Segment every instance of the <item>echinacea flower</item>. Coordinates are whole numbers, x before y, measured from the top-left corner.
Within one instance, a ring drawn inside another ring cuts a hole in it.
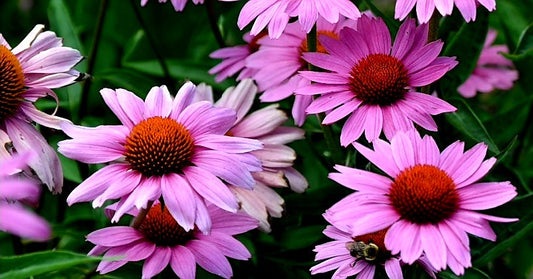
[[[120,120],[123,125],[105,125],[92,128],[77,126],[67,123],[62,126],[64,132],[73,139],[59,142],[59,152],[70,158],[89,164],[111,163],[95,173],[73,190],[67,199],[69,205],[77,202],[92,201],[94,207],[101,206],[106,200],[120,199],[119,206],[112,221],[117,222],[122,215],[133,207],[146,208],[149,201],[154,201],[162,197],[171,214],[187,232],[196,226],[205,232],[209,232],[211,222],[205,207],[206,200],[225,210],[236,212],[239,207],[236,198],[221,179],[235,186],[252,189],[255,181],[250,172],[261,170],[261,164],[257,158],[248,152],[262,148],[262,144],[255,140],[225,136],[236,120],[235,110],[216,107],[207,102],[193,102],[196,87],[188,81],[178,92],[176,98],[172,98],[166,86],[152,88],[144,101],[127,90],[121,89],[114,90],[106,89],[101,90],[102,98]]]
[[[215,106],[235,109],[237,113],[237,119],[233,127],[228,131],[227,135],[259,140],[263,145],[263,149],[250,152],[261,161],[263,170],[252,174],[256,182],[252,190],[239,187],[229,186],[238,199],[242,210],[258,220],[260,229],[270,233],[269,216],[278,218],[282,216],[284,199],[270,187],[278,188],[289,187],[295,192],[302,193],[308,186],[306,179],[296,170],[292,166],[296,156],[296,152],[285,144],[304,138],[304,131],[298,128],[280,126],[288,120],[284,112],[278,109],[278,104],[271,105],[249,113],[257,93],[257,88],[250,79],[245,79],[235,87],[229,87],[215,104]],[[202,100],[213,101],[211,87],[199,87],[197,96]]]
[[[435,9],[442,15],[445,16],[452,14],[453,9],[455,5],[467,23],[476,19],[476,14],[477,6],[480,4],[485,7],[489,11],[494,11],[496,8],[496,0],[397,0],[395,8],[395,18],[401,20],[405,19],[407,16],[416,5],[416,12],[419,23],[427,23],[433,14]]]
[[[475,69],[470,76],[457,90],[463,97],[470,98],[475,96],[477,92],[488,93],[496,89],[505,90],[510,90],[513,86],[513,82],[518,79],[518,72],[513,69],[513,63],[504,57],[501,53],[508,53],[509,51],[506,45],[493,45],[497,35],[497,31],[490,29],[489,31]]]
[[[297,16],[300,27],[303,32],[308,33],[320,17],[333,24],[338,22],[342,16],[352,19],[356,19],[361,16],[358,8],[348,0],[327,1],[319,0],[249,0],[243,7],[239,15],[237,24],[241,30],[255,19],[255,21],[251,29],[250,34],[257,35],[268,25],[268,31],[269,37],[274,39],[279,38],[287,26],[290,18]]]
[[[319,40],[328,53],[304,53],[303,57],[307,62],[331,72],[300,71],[300,75],[316,83],[296,90],[296,94],[311,95],[321,95],[312,102],[307,109],[307,113],[316,113],[327,112],[322,124],[332,124],[349,115],[341,131],[341,144],[345,146],[358,139],[364,131],[367,140],[372,141],[378,138],[382,130],[389,140],[397,131],[406,131],[414,127],[413,122],[430,131],[437,131],[437,126],[431,116],[456,110],[453,106],[438,98],[430,95],[416,92],[414,88],[428,85],[437,80],[457,64],[456,58],[438,57],[443,45],[441,41],[426,43],[428,36],[428,28],[426,24],[416,27],[414,20],[408,19],[402,24],[392,47],[389,30],[381,18],[375,19],[363,15],[357,22],[357,30],[346,28],[342,29],[338,40],[327,36],[320,36]]]
[[[497,238],[488,221],[499,222],[512,222],[518,219],[502,218],[483,214],[475,211],[490,209],[506,203],[517,195],[515,187],[509,182],[478,182],[492,167],[496,161],[494,157],[484,160],[488,146],[481,142],[465,152],[463,142],[457,141],[441,152],[432,137],[428,136],[421,137],[415,130],[407,133],[399,132],[393,137],[390,144],[380,139],[373,142],[374,151],[356,142],[353,144],[358,152],[383,171],[388,177],[366,171],[338,165],[334,168],[340,173],[331,173],[328,177],[344,186],[357,191],[337,203],[326,211],[328,221],[345,231],[351,232],[352,236],[363,235],[389,227],[385,237],[385,245],[394,255],[399,253],[402,260],[410,265],[424,253],[432,266],[439,270],[449,267],[457,275],[464,273],[464,268],[471,267],[471,260],[468,233],[493,241]]]
[[[112,257],[123,256],[123,259],[112,261],[103,260],[96,270],[103,274],[117,269],[129,262],[145,260],[142,269],[142,278],[150,278],[158,274],[169,264],[176,275],[183,279],[195,278],[197,264],[207,271],[225,278],[230,278],[232,274],[232,268],[226,257],[242,260],[248,260],[251,256],[245,246],[232,236],[248,231],[257,227],[257,221],[249,216],[239,213],[230,213],[208,203],[206,209],[213,220],[210,234],[205,234],[196,228],[190,230],[186,230],[178,224],[169,212],[169,208],[158,203],[150,208],[146,216],[137,228],[122,226],[103,228],[88,235],[86,239],[96,245],[89,253],[89,255],[99,255],[103,253],[105,257]]]
[[[50,31],[43,32],[44,25],[36,25],[33,29],[16,47],[12,48],[0,33],[0,129],[5,131],[10,137],[17,152],[23,153],[31,151],[37,153],[39,160],[32,160],[29,165],[42,181],[52,191],[56,193],[61,192],[63,181],[62,169],[57,155],[40,133],[29,123],[33,121],[50,128],[59,129],[59,123],[67,120],[53,115],[49,115],[37,109],[32,103],[43,97],[50,96],[57,100],[57,96],[51,89],[65,86],[74,83],[80,74],[72,68],[83,58],[78,51],[62,45],[62,39],[57,37],[55,33]]]
[[[316,265],[311,268],[311,274],[322,273],[337,269],[331,278],[346,278],[352,276],[357,275],[357,279],[373,279],[377,268],[384,268],[388,277],[392,279],[403,278],[401,266],[402,263],[397,255],[394,255],[385,247],[384,240],[387,229],[354,237],[349,233],[329,224],[323,232],[323,233],[334,240],[323,244],[317,245],[313,251],[317,252],[315,259],[317,261],[326,259],[325,261]],[[416,261],[432,278],[436,278],[434,274],[435,270],[428,262],[426,257],[423,256]]]
[[[4,144],[7,137],[7,134],[0,130],[0,141],[1,145],[0,150],[0,230],[25,238],[32,239],[38,241],[45,241],[49,239],[51,234],[51,230],[49,224],[41,217],[26,209],[22,204],[27,204],[34,205],[38,203],[40,195],[40,187],[35,181],[25,178],[20,172],[35,158],[35,154],[30,152],[22,153],[18,153],[12,157],[8,153],[4,148]]]
[[[239,81],[252,76],[255,71],[245,66],[245,59],[251,54],[256,52],[259,48],[257,41],[267,34],[263,32],[258,35],[254,36],[248,33],[244,34],[243,39],[248,44],[222,48],[213,52],[209,56],[212,58],[223,59],[223,61],[209,70],[209,74],[214,75],[216,74],[215,81],[220,82],[240,71],[236,81]]]
[[[264,91],[259,99],[264,102],[276,102],[294,95],[296,89],[310,84],[310,81],[298,74],[298,71],[306,70],[308,65],[302,58],[302,54],[308,50],[306,33],[300,27],[298,23],[290,23],[281,36],[277,39],[272,39],[265,37],[258,40],[259,50],[249,56],[246,60],[246,67],[254,71],[252,77],[258,85],[259,91]],[[336,24],[329,23],[321,17],[317,20],[317,34],[337,38],[342,28],[355,28],[357,20],[341,18]],[[312,100],[312,96],[296,95],[292,111],[292,115],[296,124],[300,126],[304,123],[306,116],[305,110]],[[326,53],[326,49],[317,41],[317,52]],[[271,59],[274,57],[278,59]]]

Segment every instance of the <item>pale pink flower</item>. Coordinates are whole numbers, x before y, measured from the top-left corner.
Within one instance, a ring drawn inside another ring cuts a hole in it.
[[[325,1],[321,0],[249,0],[243,7],[239,15],[237,24],[241,30],[255,19],[255,21],[251,29],[250,34],[257,35],[268,25],[268,33],[270,38],[279,38],[286,27],[291,17],[298,17],[300,28],[304,33],[308,33],[320,17],[331,23],[336,23],[344,16],[351,19],[356,19],[361,16],[358,8],[348,0]]]
[[[447,266],[457,275],[464,274],[464,268],[471,267],[471,260],[468,233],[494,241],[497,237],[488,222],[514,222],[518,219],[496,217],[476,212],[493,208],[503,204],[514,198],[517,194],[515,187],[509,182],[478,182],[492,167],[496,161],[494,157],[484,160],[488,146],[481,142],[465,152],[463,142],[457,141],[441,152],[431,136],[422,137],[414,130],[407,133],[399,132],[392,139],[390,144],[380,139],[374,140],[374,151],[356,142],[353,144],[359,153],[364,156],[384,172],[388,177],[366,171],[338,165],[334,168],[340,173],[330,173],[329,177],[344,186],[357,191],[342,200],[325,212],[326,219],[342,230],[351,232],[352,236],[361,235],[388,228],[385,238],[385,245],[394,255],[399,253],[402,261],[411,264],[424,253],[435,270],[443,270]]]
[[[300,75],[316,83],[295,90],[296,94],[309,95],[321,95],[308,106],[307,113],[327,113],[322,123],[328,125],[336,122],[349,115],[341,131],[340,143],[345,146],[358,139],[364,131],[367,141],[378,139],[382,130],[389,140],[397,131],[406,131],[414,127],[413,122],[430,131],[437,131],[437,126],[431,116],[456,110],[453,106],[438,98],[430,95],[416,92],[414,88],[427,85],[437,80],[458,63],[453,57],[438,57],[443,45],[441,41],[427,42],[428,32],[427,25],[415,26],[414,20],[408,19],[402,24],[392,45],[389,31],[382,19],[374,19],[363,15],[357,22],[357,30],[347,28],[341,29],[339,40],[326,36],[320,36],[319,40],[328,53],[304,53],[303,58],[308,62],[329,72],[301,71]]]
[[[0,130],[0,161],[0,230],[25,238],[41,241],[49,240],[51,233],[50,225],[41,217],[26,209],[22,204],[37,205],[40,195],[40,187],[36,181],[29,179],[22,174],[22,170],[26,168],[27,164],[33,160],[37,159],[35,154],[30,152],[16,154],[12,157],[4,147],[8,140],[7,134]]]
[[[496,8],[496,0],[397,0],[395,8],[395,19],[404,20],[414,7],[416,4],[416,12],[419,23],[427,23],[430,19],[435,9],[443,16],[451,15],[455,4],[455,5],[467,23],[476,19],[476,14],[477,6],[480,4],[485,7],[489,11],[494,11]]]
[[[389,278],[394,279],[403,278],[401,266],[403,264],[397,255],[394,255],[385,247],[384,240],[387,230],[385,229],[372,233],[353,237],[350,233],[329,224],[323,232],[323,233],[334,240],[323,244],[317,245],[313,251],[317,252],[315,259],[317,261],[326,259],[325,261],[312,267],[311,274],[324,273],[332,270],[336,270],[331,278],[346,278],[352,276],[357,275],[357,279],[373,279],[377,268],[383,268]],[[426,257],[423,256],[416,261],[432,278],[436,278],[434,274],[435,270],[428,261]]]
[[[266,35],[266,33],[261,33],[255,36],[246,33],[243,37],[244,41],[248,44],[244,45],[240,45],[222,48],[210,54],[211,58],[223,59],[223,61],[209,70],[209,74],[214,75],[216,74],[215,81],[220,82],[233,75],[240,72],[237,78],[237,81],[251,77],[255,71],[246,67],[245,60],[248,56],[257,51],[259,47],[257,41]]]
[[[476,67],[470,76],[457,90],[463,97],[470,98],[475,96],[477,92],[484,93],[489,93],[496,89],[505,90],[510,90],[513,86],[513,82],[518,79],[518,72],[515,70],[512,62],[504,57],[501,53],[509,53],[508,49],[506,45],[493,45],[497,35],[497,31],[491,29],[488,33],[481,53],[477,63]]]
[[[5,131],[10,137],[17,152],[24,153],[30,151],[37,153],[40,159],[30,161],[29,165],[48,188],[55,193],[61,192],[63,177],[61,165],[54,149],[49,146],[47,142],[30,122],[34,122],[50,128],[59,129],[59,123],[67,120],[40,111],[32,104],[42,97],[51,96],[58,102],[57,96],[51,89],[73,84],[79,76],[78,72],[71,69],[83,58],[78,51],[62,45],[62,39],[57,37],[55,33],[50,31],[43,32],[44,25],[37,25],[16,47],[12,48],[0,33],[0,129]]]
[[[261,171],[261,164],[258,159],[248,152],[262,148],[261,143],[255,140],[225,136],[236,120],[235,112],[230,109],[216,108],[207,102],[192,102],[197,88],[189,81],[181,88],[173,99],[165,86],[152,88],[144,101],[127,90],[121,89],[114,90],[106,89],[100,90],[105,102],[118,117],[123,125],[109,125],[90,128],[66,124],[62,126],[65,133],[74,139],[59,142],[59,152],[70,158],[89,164],[111,163],[95,173],[73,190],[67,199],[69,205],[78,202],[93,201],[93,207],[100,207],[106,200],[120,199],[119,206],[112,221],[117,222],[122,215],[133,207],[145,208],[148,202],[157,200],[162,197],[171,214],[187,232],[196,226],[208,233],[211,223],[204,201],[208,201],[225,210],[236,212],[239,207],[235,196],[221,179],[235,186],[252,189],[255,182],[250,171]]]
[[[262,38],[257,42],[260,46],[258,51],[250,55],[246,60],[246,67],[254,71],[252,77],[258,85],[259,91],[264,91],[259,99],[264,102],[276,102],[287,98],[293,95],[296,89],[310,84],[310,81],[298,74],[298,71],[307,69],[308,65],[302,58],[302,53],[308,52],[306,34],[300,27],[298,23],[290,23],[281,36],[277,39],[271,39],[267,37]],[[356,20],[341,18],[337,23],[333,24],[328,22],[321,17],[317,22],[317,34],[337,38],[340,32],[344,27],[351,28],[355,28],[356,24]],[[306,116],[305,110],[312,101],[312,96],[296,95],[292,111],[292,115],[296,124],[300,126],[304,123]],[[317,40],[317,51],[323,53],[327,52],[323,46]]]
[[[123,226],[109,227],[93,232],[87,236],[87,240],[96,245],[89,253],[89,255],[99,255],[104,253],[104,257],[112,257],[123,256],[123,259],[112,261],[103,260],[96,270],[103,274],[117,269],[129,262],[145,260],[142,269],[142,278],[151,278],[158,274],[169,264],[176,275],[183,279],[196,278],[196,263],[209,272],[225,278],[230,278],[232,274],[232,268],[226,257],[242,260],[248,260],[251,256],[246,247],[232,236],[257,228],[257,221],[246,215],[238,213],[230,213],[208,203],[206,209],[212,220],[212,226],[209,234],[205,234],[198,229],[186,230],[178,224],[169,212],[168,207],[162,208],[161,204],[155,204],[148,212],[145,218],[137,228]]]
[[[256,182],[252,190],[231,186],[230,188],[238,199],[242,210],[258,220],[259,226],[263,231],[270,232],[269,216],[278,218],[282,217],[284,199],[270,187],[281,188],[290,187],[294,192],[302,193],[308,186],[306,179],[296,170],[292,166],[296,156],[296,152],[285,144],[304,138],[304,131],[298,128],[280,126],[288,120],[285,113],[279,109],[277,104],[268,106],[250,113],[251,108],[257,93],[257,88],[250,79],[245,79],[235,87],[228,88],[215,104],[215,106],[235,109],[237,113],[237,120],[232,128],[228,131],[227,135],[259,140],[263,145],[263,149],[250,152],[261,161],[263,170],[252,174]],[[210,87],[204,87],[197,90],[203,92],[199,98],[213,102],[212,93]]]

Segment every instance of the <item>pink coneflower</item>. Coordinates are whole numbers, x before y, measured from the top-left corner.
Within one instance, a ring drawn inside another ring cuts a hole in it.
[[[107,257],[125,256],[119,261],[102,261],[96,270],[103,274],[117,269],[129,262],[145,260],[142,271],[142,278],[150,278],[158,274],[169,264],[176,275],[183,279],[195,278],[196,272],[196,262],[204,269],[221,277],[228,278],[232,276],[232,269],[226,257],[242,260],[248,260],[251,256],[245,246],[232,236],[248,231],[257,227],[257,221],[250,217],[243,214],[226,212],[211,204],[207,204],[207,210],[212,220],[212,225],[210,233],[206,235],[196,228],[190,230],[186,230],[178,224],[170,213],[167,207],[162,208],[161,204],[155,204],[148,212],[145,218],[137,228],[122,226],[104,228],[89,234],[86,239],[96,245],[88,255],[98,255],[103,253]]]
[[[245,79],[235,87],[228,88],[215,104],[215,106],[235,109],[237,113],[237,120],[232,128],[226,134],[232,136],[255,139],[263,143],[264,149],[250,152],[262,162],[263,171],[252,173],[256,183],[252,190],[231,186],[230,188],[239,200],[242,210],[258,220],[260,229],[267,232],[271,231],[268,219],[269,215],[278,218],[282,216],[284,199],[270,187],[290,187],[294,192],[302,193],[308,186],[306,179],[291,166],[296,158],[296,152],[285,144],[304,138],[304,131],[298,128],[280,126],[288,120],[284,112],[278,109],[278,105],[271,105],[253,112],[249,113],[257,92],[257,88],[250,79]],[[203,92],[199,98],[213,102],[212,93],[208,86],[198,90]]]
[[[408,133],[399,132],[392,139],[390,144],[380,139],[375,140],[373,151],[356,142],[353,144],[358,151],[391,178],[366,171],[337,165],[335,168],[341,173],[331,173],[329,177],[340,184],[357,191],[336,204],[325,213],[329,221],[336,226],[350,232],[354,236],[366,234],[390,227],[385,237],[385,246],[394,254],[401,253],[401,259],[410,265],[424,253],[430,262],[438,271],[449,266],[454,273],[462,275],[465,267],[470,267],[471,263],[468,233],[493,241],[497,238],[487,221],[502,222],[512,222],[518,219],[500,218],[479,213],[475,210],[486,210],[503,204],[517,195],[515,187],[509,182],[478,182],[496,162],[496,158],[484,159],[488,147],[482,142],[463,153],[464,143],[457,141],[441,152],[432,137],[428,136],[421,138],[415,130]]]
[[[238,81],[252,76],[255,71],[245,66],[245,59],[250,55],[258,50],[259,46],[257,41],[266,35],[265,31],[256,36],[251,35],[247,33],[242,37],[247,44],[223,48],[215,51],[209,55],[212,58],[223,59],[222,62],[209,70],[209,74],[214,75],[216,74],[215,81],[220,82],[233,75],[240,72],[237,78]]]
[[[305,71],[299,72],[302,76],[316,83],[296,90],[296,94],[319,95],[307,109],[307,113],[316,113],[327,112],[322,124],[331,124],[349,115],[341,132],[341,144],[345,146],[358,139],[364,131],[367,140],[372,141],[378,138],[382,130],[389,139],[398,131],[406,131],[414,127],[413,122],[428,130],[437,131],[437,126],[431,116],[445,112],[455,111],[454,107],[434,96],[415,92],[413,88],[427,85],[437,80],[457,64],[454,57],[437,57],[443,45],[440,40],[426,44],[428,33],[427,25],[415,26],[414,20],[409,19],[402,24],[392,47],[390,34],[382,19],[373,19],[364,15],[358,21],[356,30],[349,28],[341,29],[339,41],[326,35],[318,38],[328,54],[322,53],[304,53],[303,57],[307,62],[331,72],[321,72]]]
[[[353,237],[350,233],[341,230],[334,226],[328,225],[323,233],[334,240],[324,244],[318,245],[313,251],[317,252],[315,261],[327,259],[323,262],[312,267],[311,274],[322,273],[337,269],[331,278],[345,278],[356,275],[358,279],[373,279],[377,268],[384,268],[388,277],[394,279],[403,277],[401,266],[402,263],[397,255],[394,255],[385,247],[384,240],[387,230],[385,229],[372,233]],[[434,274],[435,270],[428,262],[426,257],[421,257],[416,261],[421,265],[432,278],[436,278]]]
[[[27,204],[34,205],[38,203],[40,195],[40,186],[35,182],[22,176],[21,172],[32,159],[36,159],[34,153],[19,153],[12,157],[4,147],[7,138],[7,134],[0,130],[0,141],[1,145],[0,150],[0,230],[17,235],[21,237],[41,241],[49,240],[51,233],[50,225],[42,218],[24,208],[23,204]]]
[[[504,57],[501,53],[509,53],[508,49],[506,45],[492,45],[496,39],[497,31],[490,29],[484,44],[484,47],[477,62],[477,65],[473,72],[470,76],[457,90],[463,97],[470,98],[475,96],[477,92],[488,93],[496,89],[505,90],[510,90],[513,86],[513,82],[518,79],[518,72],[513,69],[513,63]]]
[[[249,0],[243,7],[239,15],[237,24],[241,30],[252,21],[256,19],[250,31],[251,35],[258,35],[268,24],[268,33],[270,38],[279,38],[288,24],[290,17],[298,17],[300,28],[303,32],[308,33],[320,17],[331,23],[337,23],[342,16],[353,19],[360,17],[360,13],[357,7],[348,0],[325,1],[321,0]]]
[[[263,38],[257,42],[260,46],[259,50],[248,57],[246,61],[246,67],[254,71],[252,77],[257,83],[260,91],[265,91],[259,98],[264,102],[276,102],[293,95],[296,89],[310,84],[310,81],[298,74],[298,71],[307,69],[308,65],[302,58],[302,53],[308,51],[306,34],[300,27],[298,23],[290,23],[283,33],[278,39]],[[355,20],[341,18],[336,24],[332,24],[320,18],[317,23],[317,34],[334,38],[338,38],[341,29],[345,27],[355,28],[356,22]],[[312,96],[296,95],[294,104],[292,110],[292,114],[296,124],[300,126],[304,123],[306,116],[305,110],[312,101]],[[326,53],[326,49],[317,41],[317,52]],[[275,57],[278,59],[271,59]]]
[[[120,205],[112,221],[117,221],[123,214],[134,206],[138,208],[145,208],[148,202],[158,200],[162,195],[163,201],[182,228],[188,231],[196,225],[204,232],[209,232],[210,220],[205,208],[205,199],[225,210],[235,212],[239,207],[236,198],[221,179],[235,186],[252,189],[255,181],[250,172],[261,170],[260,161],[248,152],[262,148],[262,144],[255,140],[225,136],[236,120],[235,112],[230,109],[216,108],[207,102],[193,102],[196,87],[188,81],[179,91],[174,100],[165,86],[152,88],[148,94],[145,102],[130,92],[123,89],[102,89],[101,93],[106,103],[121,121],[122,125],[89,128],[67,124],[63,125],[63,131],[74,139],[59,142],[59,152],[70,158],[89,164],[111,163],[95,173],[72,191],[67,200],[69,204],[93,200],[93,206],[100,206],[108,199],[121,199]]]
[[[416,9],[417,17],[420,23],[427,23],[431,17],[435,9],[436,8],[440,14],[444,16],[452,14],[454,4],[467,22],[476,20],[476,9],[479,4],[483,5],[488,11],[494,11],[496,8],[496,0],[416,0],[397,0],[395,8],[395,18],[401,20],[407,17],[407,16],[416,4]]]
[[[83,58],[77,50],[62,46],[62,39],[57,37],[54,32],[49,31],[43,32],[44,25],[36,25],[20,44],[13,49],[0,33],[0,129],[6,131],[13,142],[16,151],[22,153],[30,151],[37,153],[40,159],[30,161],[29,165],[50,190],[56,193],[61,192],[63,181],[63,176],[60,162],[55,152],[48,144],[41,134],[29,123],[33,121],[44,126],[52,128],[59,129],[59,123],[66,120],[62,118],[44,113],[39,110],[32,104],[42,97],[51,96],[57,101],[57,96],[51,89],[65,86],[74,83],[80,74],[72,68]]]

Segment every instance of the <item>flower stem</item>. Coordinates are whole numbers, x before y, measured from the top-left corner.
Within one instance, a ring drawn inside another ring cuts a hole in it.
[[[88,99],[91,82],[92,78],[91,77],[94,71],[94,68],[99,46],[103,27],[103,23],[105,19],[107,8],[109,1],[107,0],[102,0],[99,11],[97,21],[97,25],[95,30],[90,52],[88,59],[88,63],[87,72],[89,78],[85,79],[83,86],[81,95],[80,108],[78,114],[78,118],[81,119],[87,113],[88,109]]]
[[[332,159],[334,163],[338,164],[342,164],[344,160],[343,158],[342,151],[340,148],[340,144],[333,135],[332,127],[329,125],[322,124],[322,122],[325,117],[325,113],[320,113],[316,115],[321,127],[327,147],[328,147],[330,154],[326,155]],[[316,23],[311,30],[307,35],[307,52],[316,52],[317,48],[317,36]],[[318,71],[319,69],[315,66],[309,63],[307,63],[309,71]]]
[[[148,212],[151,208],[154,202],[155,201],[149,201],[147,204],[146,208],[142,208],[139,212],[137,216],[132,220],[131,225],[134,229],[138,229],[139,227],[142,223],[146,216]]]
[[[220,30],[218,27],[217,22],[217,17],[215,14],[213,6],[213,0],[207,0],[205,4],[206,10],[208,15],[210,26],[217,42],[218,43],[220,48],[224,48],[226,45]]]
[[[427,43],[429,43],[438,39],[438,32],[441,15],[436,11],[435,11],[430,19],[429,24],[428,39]],[[421,90],[422,93],[431,94],[431,84],[422,87]]]
[[[160,52],[156,44],[155,39],[153,35],[148,28],[139,10],[138,5],[138,1],[134,0],[130,0],[132,6],[135,13],[137,19],[149,42],[150,46],[154,52],[159,63],[163,71],[164,77],[166,81],[166,85],[170,88],[174,88],[175,83],[173,79],[170,74],[168,66],[164,58]]]

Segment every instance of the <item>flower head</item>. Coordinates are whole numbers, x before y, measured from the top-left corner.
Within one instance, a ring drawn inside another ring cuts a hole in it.
[[[407,20],[401,26],[394,42],[391,47],[391,39],[388,29],[382,19],[374,19],[363,15],[358,21],[356,30],[349,28],[342,29],[338,40],[322,34],[319,39],[327,53],[304,53],[303,57],[307,62],[331,72],[300,71],[300,75],[316,83],[295,90],[297,94],[308,95],[322,95],[313,101],[307,109],[307,113],[316,113],[327,112],[322,124],[331,124],[349,115],[341,132],[341,144],[345,146],[358,139],[364,131],[367,140],[372,141],[378,138],[382,130],[389,139],[398,131],[406,131],[414,127],[413,122],[428,130],[437,131],[437,126],[431,116],[456,110],[453,106],[433,96],[415,92],[414,87],[425,86],[437,80],[457,64],[454,58],[438,56],[443,45],[439,40],[426,44],[428,32],[427,25],[415,26],[414,20]]]
[[[518,72],[513,69],[513,63],[504,57],[501,53],[509,53],[508,49],[506,45],[493,45],[497,35],[497,31],[491,29],[488,33],[476,67],[470,76],[457,90],[462,96],[467,98],[474,97],[477,92],[488,93],[496,89],[505,90],[510,90],[513,86],[513,82],[518,79]]]
[[[87,240],[95,244],[89,255],[98,255],[104,253],[105,257],[125,256],[119,261],[102,261],[99,265],[97,270],[103,274],[115,270],[129,262],[145,260],[142,271],[142,278],[150,278],[158,274],[169,264],[176,275],[183,279],[195,278],[196,272],[196,263],[206,270],[227,279],[232,276],[232,269],[226,257],[242,260],[248,260],[251,256],[245,246],[232,236],[257,228],[257,221],[250,217],[243,214],[226,212],[211,204],[207,205],[206,209],[213,220],[210,234],[204,234],[198,229],[186,230],[178,224],[167,208],[158,203],[150,208],[145,218],[137,228],[120,226],[106,228],[93,232],[87,236]]]
[[[209,55],[212,58],[224,59],[222,62],[209,70],[209,74],[216,75],[215,82],[221,82],[227,78],[239,72],[240,72],[236,80],[241,80],[252,76],[255,71],[245,66],[245,59],[253,53],[255,53],[259,48],[258,40],[265,36],[265,31],[255,36],[246,33],[243,37],[244,41],[248,44],[223,48],[215,51]]]
[[[43,182],[48,185],[49,189],[55,192],[61,192],[63,181],[63,176],[60,162],[55,152],[48,144],[41,134],[29,123],[33,121],[47,127],[59,129],[59,123],[67,120],[40,111],[32,104],[42,97],[51,96],[57,101],[57,97],[51,89],[73,84],[80,74],[72,68],[83,58],[78,51],[62,45],[62,40],[56,36],[54,32],[48,31],[43,32],[44,25],[37,25],[20,44],[12,48],[0,33],[0,129],[5,131],[10,137],[17,152],[25,153],[31,151],[37,153],[40,159],[30,161],[29,165]]]
[[[308,51],[306,34],[300,27],[298,23],[290,23],[281,36],[277,39],[273,39],[265,37],[258,40],[259,50],[249,56],[246,61],[246,68],[253,70],[252,78],[257,82],[260,91],[264,91],[259,100],[266,102],[276,102],[294,95],[296,89],[310,84],[310,81],[298,74],[298,71],[307,70],[308,64],[302,58],[302,54]],[[355,28],[357,20],[341,18],[336,24],[329,23],[321,17],[317,20],[317,33],[323,35],[334,38],[338,38],[341,29],[346,28]],[[296,95],[294,104],[292,110],[292,114],[296,124],[302,126],[306,117],[305,110],[312,100],[312,96],[300,95]],[[317,43],[317,51],[321,53],[327,52],[318,40]],[[272,59],[272,57],[278,57],[284,59]]]
[[[297,16],[300,27],[307,34],[320,17],[331,23],[337,23],[341,17],[341,15],[351,19],[355,19],[361,16],[357,7],[348,0],[325,1],[319,0],[249,0],[243,7],[239,15],[238,25],[241,30],[252,21],[256,19],[251,29],[250,34],[257,35],[268,25],[268,33],[271,38],[277,38],[281,36],[289,21],[290,17]]]
[[[40,195],[40,188],[37,182],[22,175],[22,171],[31,160],[35,159],[35,154],[30,152],[23,153],[19,153],[12,157],[4,148],[7,138],[7,134],[0,130],[0,167],[0,230],[17,235],[21,237],[28,238],[39,241],[45,241],[49,239],[51,234],[51,230],[49,224],[42,218],[24,208],[23,204],[28,204],[33,205],[38,203]]]
[[[401,262],[398,255],[393,255],[386,247],[384,243],[385,236],[387,229],[363,235],[355,236],[332,225],[328,225],[323,233],[334,240],[317,246],[314,250],[317,254],[314,261],[328,259],[323,262],[312,267],[311,274],[322,273],[337,269],[331,278],[346,278],[351,276],[358,275],[357,278],[374,278],[376,268],[384,268],[389,278],[402,278]],[[416,261],[427,271],[433,279],[435,270],[429,263],[426,257],[422,257]]]
[[[72,191],[67,200],[69,204],[85,201],[93,201],[93,206],[100,206],[108,199],[122,199],[113,220],[117,221],[126,212],[134,206],[138,208],[145,207],[149,201],[154,201],[162,197],[166,206],[182,228],[188,231],[195,226],[208,233],[211,221],[205,207],[206,200],[226,210],[234,212],[239,208],[236,198],[221,179],[235,186],[251,189],[255,182],[250,172],[261,170],[260,162],[249,152],[263,147],[259,141],[223,135],[232,127],[236,119],[235,113],[232,109],[216,108],[207,102],[192,102],[196,90],[194,85],[188,81],[179,91],[174,100],[165,86],[152,88],[144,101],[128,91],[121,89],[114,90],[106,89],[100,90],[105,102],[118,117],[122,125],[89,128],[67,124],[63,125],[63,131],[74,139],[59,142],[59,152],[70,158],[89,164],[111,163],[95,173]]]
[[[263,149],[250,152],[261,161],[263,170],[252,174],[256,182],[253,190],[230,186],[232,191],[238,198],[242,210],[258,220],[260,228],[264,231],[270,232],[269,216],[281,218],[283,210],[284,199],[272,188],[290,187],[295,192],[302,193],[308,186],[307,179],[292,167],[296,154],[291,148],[285,145],[295,140],[302,139],[304,135],[304,131],[298,128],[280,126],[288,120],[284,112],[278,109],[278,105],[271,105],[250,113],[251,108],[257,92],[257,88],[250,79],[245,79],[235,87],[228,88],[215,104],[215,106],[235,109],[237,113],[237,120],[232,128],[228,131],[227,135],[258,140],[264,145]],[[197,91],[204,91],[201,99],[212,101],[212,92],[208,86]]]
[[[352,236],[361,235],[388,228],[385,238],[385,246],[394,254],[399,254],[404,262],[411,264],[424,253],[431,264],[438,270],[445,269],[448,265],[455,274],[462,274],[465,267],[470,267],[471,263],[468,233],[493,241],[497,238],[487,221],[512,222],[518,219],[499,218],[476,212],[476,210],[486,210],[503,204],[516,196],[516,189],[508,182],[478,182],[496,162],[496,158],[484,159],[488,147],[483,142],[464,152],[464,143],[458,141],[452,144],[441,153],[431,136],[420,137],[415,130],[408,133],[399,132],[392,139],[390,144],[379,139],[374,142],[374,152],[355,141],[354,146],[364,156],[388,175],[388,177],[357,169],[341,166],[334,167],[340,173],[331,173],[329,177],[340,184],[357,191],[336,204],[325,213],[327,219],[333,224],[343,230],[351,232]]]
[[[494,11],[496,7],[496,0],[457,0],[453,1],[449,0],[397,0],[395,8],[395,19],[404,20],[414,7],[416,4],[416,11],[417,17],[420,23],[427,23],[434,12],[435,7],[439,13],[444,16],[452,14],[453,9],[455,5],[463,17],[468,22],[476,20],[476,11],[479,4],[483,5],[488,11]]]

